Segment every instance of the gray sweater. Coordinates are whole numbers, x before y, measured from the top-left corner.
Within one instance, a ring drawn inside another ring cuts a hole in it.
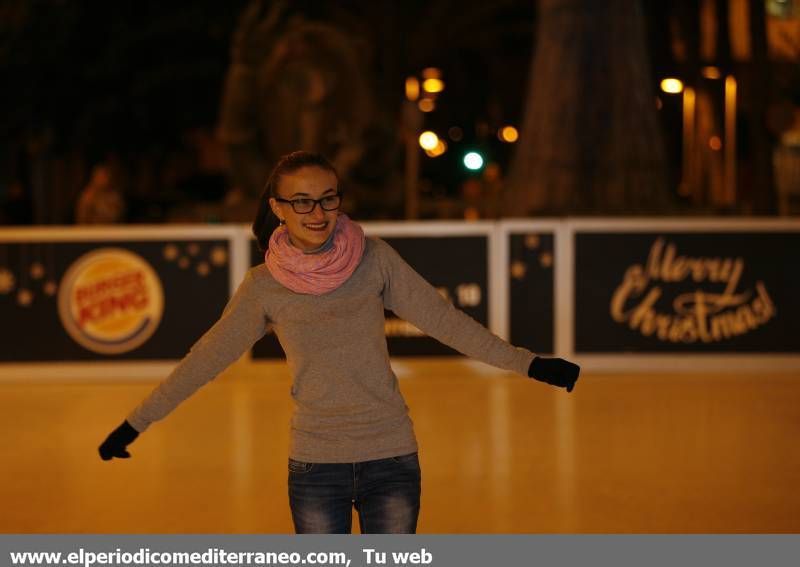
[[[381,239],[368,237],[362,261],[348,280],[332,292],[317,296],[294,293],[274,280],[265,264],[250,269],[218,321],[194,345],[168,377],[126,418],[141,433],[153,422],[163,418],[188,397],[219,374],[272,328],[286,353],[293,380],[291,393],[296,405],[291,424],[290,458],[311,462],[358,462],[415,452],[417,448],[412,423],[391,366],[384,331],[384,308],[389,309],[428,335],[470,357],[525,375],[535,354],[508,344],[447,301],[402,259],[397,252]]]

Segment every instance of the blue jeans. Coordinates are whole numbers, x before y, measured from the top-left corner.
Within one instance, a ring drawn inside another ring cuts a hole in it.
[[[417,452],[406,455],[354,463],[310,463],[289,459],[289,501],[296,533],[312,533],[345,534],[351,532],[353,506],[358,513],[362,533],[415,533],[420,504],[421,474]]]

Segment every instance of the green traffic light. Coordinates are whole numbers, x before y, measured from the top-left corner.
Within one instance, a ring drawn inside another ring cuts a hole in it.
[[[468,169],[475,171],[481,169],[484,164],[484,159],[478,152],[472,151],[465,154],[463,160],[464,166]]]

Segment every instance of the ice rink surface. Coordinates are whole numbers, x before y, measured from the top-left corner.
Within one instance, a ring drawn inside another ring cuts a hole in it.
[[[800,531],[800,449],[800,373],[583,374],[572,394],[524,378],[458,359],[398,359],[393,362],[419,438],[423,483],[419,533],[795,533]],[[291,533],[286,464],[291,405],[289,372],[285,364],[238,362],[139,438],[130,448],[132,459],[102,462],[96,446],[159,381],[134,379],[122,375],[104,380],[58,380],[58,366],[52,380],[0,380],[0,533]]]

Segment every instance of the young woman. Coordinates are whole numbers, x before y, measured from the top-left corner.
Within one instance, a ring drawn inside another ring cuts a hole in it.
[[[298,151],[282,158],[268,180],[252,230],[265,254],[265,263],[250,269],[217,323],[199,339],[169,377],[156,388],[98,448],[102,459],[130,457],[126,447],[152,423],[168,415],[176,406],[216,376],[272,328],[284,349],[293,377],[292,396],[295,402],[289,452],[289,499],[296,533],[350,533],[354,506],[364,533],[415,533],[419,510],[421,477],[415,436],[406,406],[390,364],[384,332],[384,309],[389,309],[427,334],[469,356],[571,391],[579,375],[579,366],[560,359],[542,358],[502,340],[447,301],[380,238],[366,238],[360,226],[338,211],[342,197],[334,167],[322,156]],[[280,225],[273,231],[275,217]]]

